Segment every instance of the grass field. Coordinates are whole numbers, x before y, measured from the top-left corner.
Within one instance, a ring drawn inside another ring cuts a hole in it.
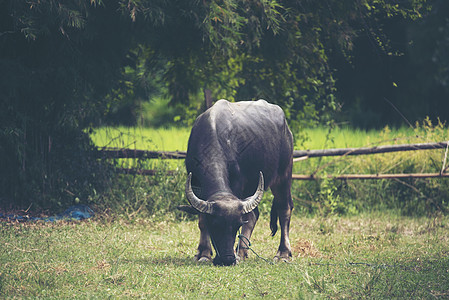
[[[158,151],[186,151],[190,128],[162,128],[126,127],[103,127],[95,130],[91,136],[95,144],[100,147],[142,149]],[[295,149],[316,149],[339,148],[372,146],[396,143],[408,143],[416,139],[416,134],[413,129],[409,129],[405,128],[392,131],[388,129],[382,131],[376,130],[367,131],[347,128],[335,128],[330,131],[323,127],[319,127],[304,130],[306,139],[297,139],[295,142]],[[420,138],[421,142],[425,137]]]
[[[346,298],[410,298],[418,299],[447,298],[449,294],[449,235],[448,218],[441,216],[434,218],[409,218],[386,215],[365,215],[357,217],[305,218],[294,217],[292,221],[291,238],[294,258],[291,263],[271,264],[260,259],[252,253],[246,261],[234,267],[215,267],[209,264],[198,264],[193,261],[199,231],[195,221],[178,222],[137,218],[126,222],[122,219],[107,218],[103,215],[94,219],[80,222],[34,223],[23,224],[0,222],[0,298],[103,298],[212,299],[262,298],[275,299]],[[280,236],[270,237],[268,219],[262,218],[257,225],[252,240],[252,247],[260,256],[270,259],[275,255]]]
[[[190,132],[190,128],[157,128],[159,129],[140,127],[104,127],[93,130],[95,131],[91,135],[93,142],[99,147],[126,148],[159,151],[186,151],[188,139]]]
[[[437,142],[447,140],[449,136],[449,128],[441,124],[433,125],[430,123],[425,123],[414,128],[402,128],[393,130],[387,127],[381,130],[363,130],[344,127],[338,127],[330,129],[324,127],[320,127],[305,129],[294,141],[296,150],[313,149],[346,148],[371,147],[383,145],[417,143]],[[95,129],[91,135],[94,144],[100,147],[137,149],[159,151],[186,151],[191,128],[176,127],[166,128],[124,127],[103,127]]]
[[[174,210],[177,204],[187,204],[182,192],[186,175],[181,170],[169,176],[162,172],[156,176],[138,176],[122,175],[121,180],[112,182],[110,188],[91,203],[99,208],[95,218],[79,222],[29,223],[0,222],[0,298],[117,298],[206,299],[266,298],[270,299],[357,298],[387,299],[392,298],[426,299],[449,298],[449,217],[443,213],[447,210],[448,180],[334,182],[325,180],[307,183],[295,182],[292,190],[295,206],[291,227],[291,242],[294,256],[291,263],[270,263],[279,243],[279,235],[271,238],[268,222],[271,196],[268,191],[260,204],[261,216],[251,240],[253,250],[267,261],[261,259],[251,252],[249,259],[235,267],[215,267],[210,264],[197,264],[194,260],[199,234],[196,221]],[[368,146],[372,145],[444,140],[449,135],[446,128],[427,127],[421,130],[383,131],[368,132],[342,129],[329,132],[319,127],[308,132],[309,139],[296,148],[313,149]],[[189,129],[153,129],[103,128],[95,131],[92,136],[97,146],[118,147],[154,150],[186,150]],[[397,172],[400,164],[405,171],[420,170],[424,171],[441,168],[441,151],[433,154],[406,154],[372,156],[331,164],[325,160],[308,160],[300,163],[296,170],[308,172],[327,164],[332,172],[376,171]],[[170,162],[165,168],[181,167],[182,162]]]

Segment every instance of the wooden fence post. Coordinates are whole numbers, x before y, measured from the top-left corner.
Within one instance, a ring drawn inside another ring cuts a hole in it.
[[[211,90],[205,88],[203,91],[204,92],[205,104],[205,108],[206,110],[212,106],[212,94]]]

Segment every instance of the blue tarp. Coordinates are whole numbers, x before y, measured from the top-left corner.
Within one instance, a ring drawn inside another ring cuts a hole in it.
[[[40,218],[36,217],[24,216],[13,214],[6,214],[0,213],[0,219],[15,221],[35,221],[42,220],[48,222],[53,222],[59,220],[81,220],[93,217],[94,215],[94,211],[86,205],[76,205],[68,208],[62,213],[55,216]]]

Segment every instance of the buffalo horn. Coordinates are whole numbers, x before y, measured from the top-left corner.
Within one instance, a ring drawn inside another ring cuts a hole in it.
[[[245,199],[244,202],[243,210],[243,214],[249,213],[250,212],[254,210],[259,204],[263,196],[264,190],[264,178],[262,172],[260,172],[259,182],[258,187],[254,195]]]
[[[197,197],[194,193],[192,189],[191,183],[192,173],[189,173],[185,189],[187,199],[192,206],[197,210],[202,213],[208,214],[212,214],[213,212],[213,207],[212,203],[203,200]]]

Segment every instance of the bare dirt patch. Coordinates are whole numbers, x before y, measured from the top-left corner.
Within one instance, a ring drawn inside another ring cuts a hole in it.
[[[292,249],[294,253],[298,253],[298,257],[314,257],[312,258],[322,257],[322,255],[318,249],[314,246],[312,241],[307,240],[303,239],[301,239],[296,242],[293,245]]]

